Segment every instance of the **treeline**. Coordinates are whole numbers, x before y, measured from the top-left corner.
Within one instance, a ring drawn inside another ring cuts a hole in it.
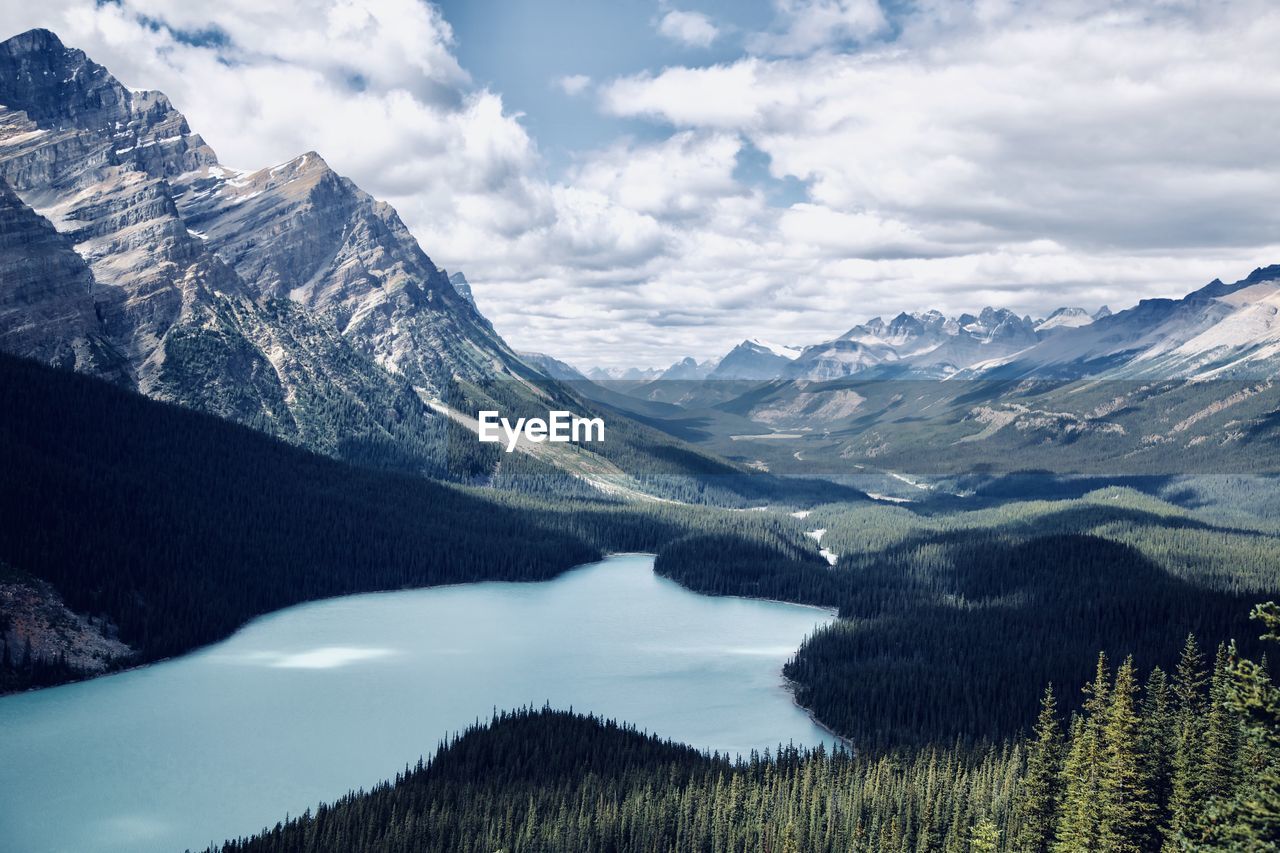
[[[1192,637],[1172,673],[1153,668],[1143,686],[1131,657],[1112,673],[1105,655],[1099,658],[1080,712],[1062,720],[1052,689],[1045,691],[1036,725],[1029,735],[994,745],[858,753],[787,748],[736,759],[700,753],[615,724],[545,708],[502,714],[441,746],[432,758],[368,793],[353,794],[249,838],[224,843],[220,853],[396,853],[412,851],[745,851],[948,851],[954,853],[1197,850],[1280,850],[1280,694],[1262,666],[1221,646],[1210,668]],[[1280,608],[1270,603],[1255,610],[1273,641],[1280,630]]]
[[[0,501],[0,559],[54,585],[74,612],[108,616],[145,661],[168,656],[225,636],[252,616],[296,602],[352,592],[484,579],[541,580],[600,555],[599,549],[574,536],[545,527],[530,513],[417,477],[350,466],[286,445],[243,427],[145,399],[92,379],[0,357],[0,466],[6,473]]]

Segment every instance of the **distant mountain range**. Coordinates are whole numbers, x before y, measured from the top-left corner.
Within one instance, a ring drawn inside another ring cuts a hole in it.
[[[949,318],[937,310],[899,314],[887,322],[878,316],[831,340],[804,346],[783,346],[756,338],[745,340],[721,358],[701,363],[687,357],[666,370],[588,370],[578,378],[635,382],[700,379],[768,381],[786,379],[824,381],[850,377],[867,379],[1027,378],[1076,379],[1089,377],[1186,379],[1201,378],[1243,378],[1273,375],[1280,367],[1280,267],[1261,267],[1239,282],[1227,284],[1217,280],[1180,299],[1151,299],[1114,314],[1106,305],[1091,313],[1079,307],[1061,307],[1039,321],[997,307]]]

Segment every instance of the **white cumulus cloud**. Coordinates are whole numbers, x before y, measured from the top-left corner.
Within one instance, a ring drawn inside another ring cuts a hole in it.
[[[667,38],[688,46],[705,48],[710,46],[719,35],[719,30],[708,16],[702,13],[677,10],[670,10],[665,13],[658,22],[658,31]]]
[[[580,94],[590,87],[592,81],[589,75],[577,74],[561,76],[556,82],[557,86],[568,95],[573,96]]]

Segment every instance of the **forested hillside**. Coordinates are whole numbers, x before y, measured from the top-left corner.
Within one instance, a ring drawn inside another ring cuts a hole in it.
[[[1081,712],[1063,719],[1052,689],[1045,689],[1036,724],[1029,734],[994,745],[851,753],[804,752],[787,746],[736,760],[706,755],[609,722],[544,708],[501,715],[440,747],[434,757],[368,793],[354,794],[248,839],[230,841],[208,853],[396,853],[412,851],[879,851],[1016,851],[1275,850],[1280,838],[1280,692],[1257,664],[1222,646],[1209,664],[1194,638],[1187,638],[1173,672],[1153,668],[1143,682],[1130,657],[1113,670],[1105,656],[1098,657]],[[1280,608],[1268,604],[1257,609],[1271,640],[1280,628]]]
[[[702,592],[773,597],[838,608],[842,618],[808,638],[784,672],[797,684],[797,699],[823,722],[860,743],[890,745],[957,738],[997,738],[1029,722],[1036,697],[1046,682],[1075,683],[1089,676],[1089,659],[1101,649],[1118,658],[1133,653],[1142,666],[1169,665],[1181,638],[1192,632],[1212,643],[1239,636],[1248,652],[1254,648],[1244,617],[1251,602],[1280,590],[1280,540],[1271,526],[1213,523],[1172,505],[1126,489],[1109,488],[1073,500],[1012,502],[987,510],[929,515],[901,507],[861,504],[818,507],[804,521],[811,528],[824,529],[823,544],[841,556],[833,569],[816,559],[812,543],[799,555],[784,548],[695,533],[660,553],[654,569]],[[1067,709],[1078,706],[1077,696],[1069,695]]]

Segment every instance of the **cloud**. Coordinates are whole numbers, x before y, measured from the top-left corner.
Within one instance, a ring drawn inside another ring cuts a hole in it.
[[[592,81],[589,76],[581,74],[574,74],[560,77],[556,82],[557,86],[566,94],[571,96],[575,96],[580,94],[590,87]]]
[[[661,35],[686,46],[705,48],[710,46],[719,35],[719,30],[707,15],[701,13],[676,10],[672,10],[665,13],[658,22],[658,30]]]
[[[41,4],[0,0],[0,14],[15,30],[48,25],[134,86],[165,90],[227,164],[256,168],[317,149],[336,170],[395,205],[436,263],[468,273],[481,308],[518,349],[543,350],[581,365],[665,365],[686,354],[705,359],[753,335],[790,343],[813,343],[877,314],[933,307],[954,313],[994,303],[1041,316],[1061,304],[1121,307],[1147,296],[1180,294],[1215,277],[1231,279],[1280,256],[1280,53],[1280,9],[1262,0],[1015,3],[998,0],[918,0],[890,18],[876,4],[782,2],[770,30],[747,40],[755,52],[730,62],[655,70],[583,85],[578,105],[602,110],[636,135],[577,152],[564,178],[550,178],[526,127],[497,92],[475,84],[455,57],[453,31],[435,8],[415,0],[287,0],[269,7],[244,0],[202,5],[168,0],[54,0]],[[768,182],[791,177],[804,197],[778,207]]]
[[[847,43],[859,43],[885,32],[890,24],[877,0],[774,0],[778,19],[774,31],[757,34],[749,41],[749,47],[758,52],[776,54],[805,54],[820,48]]]

